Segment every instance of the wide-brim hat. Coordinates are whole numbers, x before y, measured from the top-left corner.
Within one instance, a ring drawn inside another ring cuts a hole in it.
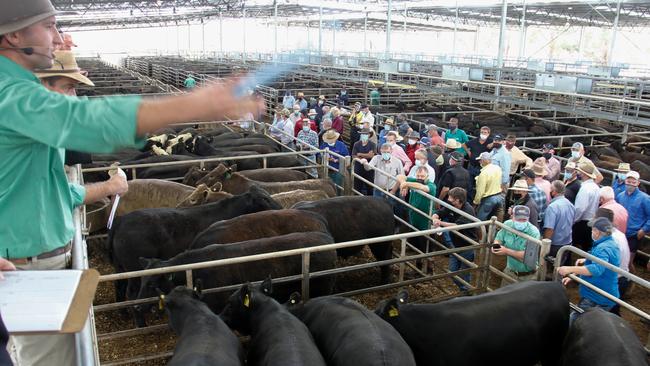
[[[445,144],[446,148],[453,149],[457,149],[462,147],[462,144],[458,143],[457,139],[449,138],[446,142]]]
[[[545,164],[542,164],[537,162],[533,165],[532,169],[535,175],[538,176],[543,176],[547,175],[546,167]]]
[[[357,133],[362,134],[366,134],[370,135],[372,132],[373,131],[369,128],[363,128]]]
[[[597,175],[596,174],[592,165],[590,164],[582,163],[577,166],[576,170],[586,175],[591,179],[595,179]]]
[[[323,141],[324,141],[327,143],[334,143],[339,138],[340,134],[335,130],[333,129],[329,129],[322,137]]]
[[[38,78],[47,78],[57,76],[63,76],[72,79],[89,86],[94,86],[93,82],[85,76],[83,71],[79,68],[74,55],[71,51],[54,51],[54,60],[53,65],[50,69],[37,70],[33,71]]]
[[[525,179],[516,180],[512,187],[508,188],[509,190],[522,191],[530,191],[530,190],[527,183]]]
[[[18,1],[12,0],[0,0],[0,7],[3,10],[0,14],[0,35],[2,35],[14,32],[39,22],[47,18],[58,14],[49,0],[22,0]]]
[[[308,113],[308,115],[317,115],[317,113],[315,109],[310,109]]]
[[[384,124],[390,125],[394,126],[395,124],[394,120],[392,119],[394,118],[386,118],[388,119],[384,120]]]
[[[408,132],[405,137],[408,139],[413,139],[418,140],[420,139],[420,135],[416,132],[414,131],[410,131],[412,132]]]
[[[613,170],[620,172],[626,172],[624,173],[631,171],[631,168],[629,163],[619,163],[618,167],[615,169]]]

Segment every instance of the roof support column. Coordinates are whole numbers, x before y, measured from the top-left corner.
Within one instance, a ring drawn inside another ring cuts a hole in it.
[[[496,72],[497,85],[495,89],[495,96],[500,96],[500,92],[501,76],[503,65],[505,42],[506,25],[507,17],[507,10],[508,2],[507,0],[503,0],[502,7],[501,22],[500,26],[499,39],[498,58],[497,63],[497,74]],[[495,102],[494,108],[496,109],[498,102],[498,98]]]
[[[386,29],[386,40],[385,55],[385,59],[389,59],[390,58],[391,46],[391,28],[392,6],[392,1],[388,0],[387,20]]]
[[[364,24],[363,43],[363,50],[365,54],[367,51],[367,28],[368,14],[366,11],[364,18]]]
[[[274,1],[274,57],[277,57],[278,49],[278,5],[277,1],[278,0]]]
[[[618,0],[617,5],[616,15],[612,29],[612,35],[610,40],[610,44],[608,56],[608,64],[611,68],[614,62],[614,52],[617,34],[620,14],[621,10],[621,0]]]
[[[223,19],[221,11],[219,14],[219,42],[220,52],[223,56]]]
[[[578,56],[578,60],[582,60],[583,55],[584,39],[584,26],[581,26],[580,28],[579,39]]]
[[[191,26],[188,20],[188,53],[192,54],[191,53]]]
[[[526,15],[526,0],[523,0],[523,4],[521,22],[520,33],[519,52],[518,59],[520,60],[524,58],[525,57],[526,41],[527,32]]]
[[[246,8],[242,9],[243,32],[243,47],[242,60],[245,65],[247,57],[246,54],[246,27],[247,23],[246,14]]]
[[[321,57],[322,57],[322,28],[323,22],[322,20],[323,10],[321,5],[319,8],[319,29],[318,38],[319,36],[318,45],[318,56]]]
[[[407,42],[407,10],[408,8],[406,4],[405,3],[404,10],[404,20],[403,25],[404,37],[402,45],[402,50],[405,51],[404,47],[406,46]]]
[[[205,57],[205,23],[202,22],[201,27],[202,25],[202,56]]]
[[[457,30],[457,27],[459,15],[458,1],[456,0],[455,14],[454,25],[453,35],[452,46],[452,55],[455,55],[456,53]]]
[[[333,55],[336,51],[336,29],[337,25],[335,20],[332,27],[332,53]]]

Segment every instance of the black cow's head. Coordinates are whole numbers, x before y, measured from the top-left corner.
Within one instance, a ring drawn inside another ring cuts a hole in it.
[[[226,305],[220,315],[222,319],[229,327],[238,331],[243,334],[250,334],[251,328],[250,323],[251,315],[260,302],[265,301],[272,293],[272,282],[271,278],[266,278],[259,287],[255,287],[249,283],[244,284],[240,289],[235,292],[230,296]]]
[[[201,301],[202,297],[202,286],[200,278],[193,289],[190,289],[184,286],[176,286],[168,295],[160,294],[158,306],[159,310],[163,310],[167,313],[170,327],[176,334],[180,334],[182,332],[185,321],[184,316],[195,313],[198,307],[205,306]]]
[[[405,290],[401,290],[395,297],[384,300],[380,302],[375,311],[375,313],[390,323],[399,316],[400,312],[400,307],[406,304],[408,300],[408,292]]]
[[[170,273],[168,274],[161,274],[141,277],[140,289],[137,298],[140,299],[159,296],[160,293],[167,294],[174,288],[174,273]],[[158,259],[140,258],[140,263],[143,269],[151,269],[164,267],[165,263]],[[142,312],[152,308],[150,304],[144,304],[136,306],[136,311]]]

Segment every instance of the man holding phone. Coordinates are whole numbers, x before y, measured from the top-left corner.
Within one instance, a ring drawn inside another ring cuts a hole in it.
[[[503,272],[511,277],[520,281],[531,280],[535,279],[536,272],[535,268],[528,267],[523,261],[527,242],[525,238],[505,229],[501,229],[496,236],[491,250],[494,255],[501,256],[507,256],[507,263]],[[529,222],[530,210],[527,206],[519,205],[513,207],[513,212],[512,219],[504,222],[505,225],[514,230],[530,236],[536,239],[540,239],[540,233],[538,229]],[[510,283],[503,278],[501,285],[502,287]]]

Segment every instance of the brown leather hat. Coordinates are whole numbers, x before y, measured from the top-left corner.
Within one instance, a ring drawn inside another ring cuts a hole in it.
[[[17,31],[39,22],[51,16],[58,14],[49,0],[0,0],[0,9],[3,9],[0,13],[0,35],[2,35]]]

